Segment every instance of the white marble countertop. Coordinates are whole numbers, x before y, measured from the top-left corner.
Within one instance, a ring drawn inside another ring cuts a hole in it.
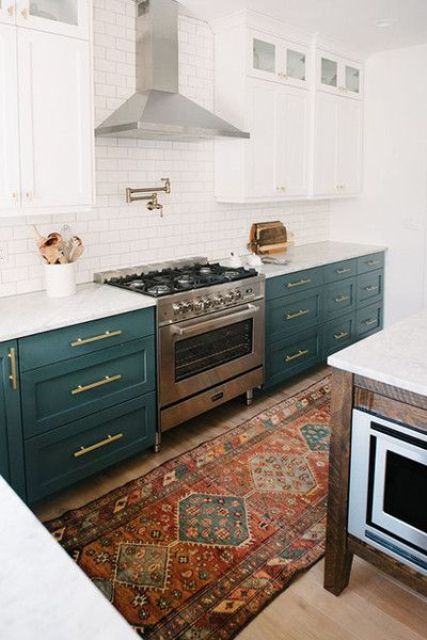
[[[18,338],[98,319],[149,307],[156,306],[156,300],[151,297],[126,291],[118,288],[105,285],[87,284],[78,287],[77,292],[74,296],[63,298],[48,298],[44,291],[10,297],[0,298],[0,342]]]
[[[138,637],[131,627],[85,575],[0,476],[0,502],[2,509],[0,532],[0,637],[9,640],[132,640]]]
[[[399,322],[386,329],[363,340],[329,357],[328,362],[331,366],[387,384],[422,395],[427,397],[427,310]]]
[[[264,273],[267,278],[283,275],[328,264],[379,252],[386,251],[387,247],[381,246],[365,245],[349,243],[331,242],[326,242],[314,243],[300,246],[290,247],[285,254],[275,254],[273,257],[290,261],[287,265],[273,265],[267,264],[256,268],[260,273]]]

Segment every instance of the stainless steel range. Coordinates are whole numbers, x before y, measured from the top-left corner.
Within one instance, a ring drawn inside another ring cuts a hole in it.
[[[261,386],[264,380],[264,297],[265,287],[264,276],[251,269],[224,267],[218,264],[209,264],[206,258],[195,259],[153,266],[96,274],[96,281],[157,297],[159,421],[161,431],[165,431],[242,394],[246,394],[247,404],[252,401],[253,389]]]

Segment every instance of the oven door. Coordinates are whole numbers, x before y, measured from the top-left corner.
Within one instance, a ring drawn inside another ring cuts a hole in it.
[[[262,300],[207,315],[203,317],[161,327],[159,331],[159,369],[161,373],[159,382],[160,396],[160,404],[162,408],[189,397],[263,365],[264,359],[264,301]]]
[[[427,510],[426,506],[427,484],[427,434],[424,430],[405,425],[398,424],[356,409],[353,412],[352,428],[348,530],[353,535],[422,573],[427,575]]]
[[[371,431],[374,437],[371,468],[371,503],[368,510],[368,523],[411,545],[422,551],[427,552],[427,435],[412,431],[408,434],[408,429],[401,431],[392,424],[385,426],[380,421],[372,420]]]

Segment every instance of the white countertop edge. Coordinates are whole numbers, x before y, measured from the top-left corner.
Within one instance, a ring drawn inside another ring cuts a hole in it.
[[[43,640],[136,640],[137,634],[129,624],[83,572],[0,476],[0,500],[2,507],[2,521],[4,526],[0,526],[0,597],[1,601],[0,620],[1,637],[8,640],[22,640],[26,639]]]

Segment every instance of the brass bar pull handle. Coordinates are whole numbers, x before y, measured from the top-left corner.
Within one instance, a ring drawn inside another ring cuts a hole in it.
[[[286,321],[291,320],[308,315],[310,312],[309,308],[304,310],[299,310],[298,312],[291,314],[287,314],[286,317]]]
[[[16,392],[18,384],[17,371],[16,352],[15,348],[11,348],[8,353],[8,357],[10,361],[10,371],[9,380],[11,384],[12,389]]]
[[[379,260],[370,260],[369,262],[368,260],[366,264],[369,266],[373,266],[381,264]]]
[[[351,273],[352,271],[352,269],[350,268],[346,268],[342,269],[337,269],[336,271],[337,275],[343,275],[347,273]]]
[[[379,289],[379,287],[377,286],[372,285],[372,286],[365,287],[364,291],[365,290],[367,292],[373,292]]]
[[[340,296],[336,298],[335,297],[335,302],[338,303],[342,303],[346,302],[350,300],[350,296],[346,296],[342,295],[344,296]]]
[[[363,322],[364,325],[369,326],[376,324],[377,324],[377,320],[375,319],[368,319]]]
[[[107,331],[103,334],[97,336],[86,338],[79,338],[71,343],[71,347],[77,347],[97,342],[103,340],[115,337],[122,335],[121,329],[116,331]]]
[[[302,286],[311,283],[311,279],[302,279],[300,280],[295,282],[291,282],[287,283],[287,288],[292,288]]]
[[[287,363],[291,362],[298,359],[302,358],[309,354],[311,352],[308,350],[300,350],[299,352],[292,355],[287,355],[285,361]]]
[[[88,454],[98,449],[113,443],[123,438],[125,434],[119,433],[113,436],[109,435],[108,434],[107,438],[93,445],[86,447],[83,446],[77,451],[73,454],[75,458],[78,458]]]
[[[106,376],[102,379],[93,383],[86,385],[80,385],[71,391],[71,395],[78,395],[95,389],[121,380],[123,376],[119,375],[115,375],[113,376]]]
[[[334,335],[334,339],[338,341],[339,340],[341,340],[349,336],[349,332],[345,331],[342,332]]]

